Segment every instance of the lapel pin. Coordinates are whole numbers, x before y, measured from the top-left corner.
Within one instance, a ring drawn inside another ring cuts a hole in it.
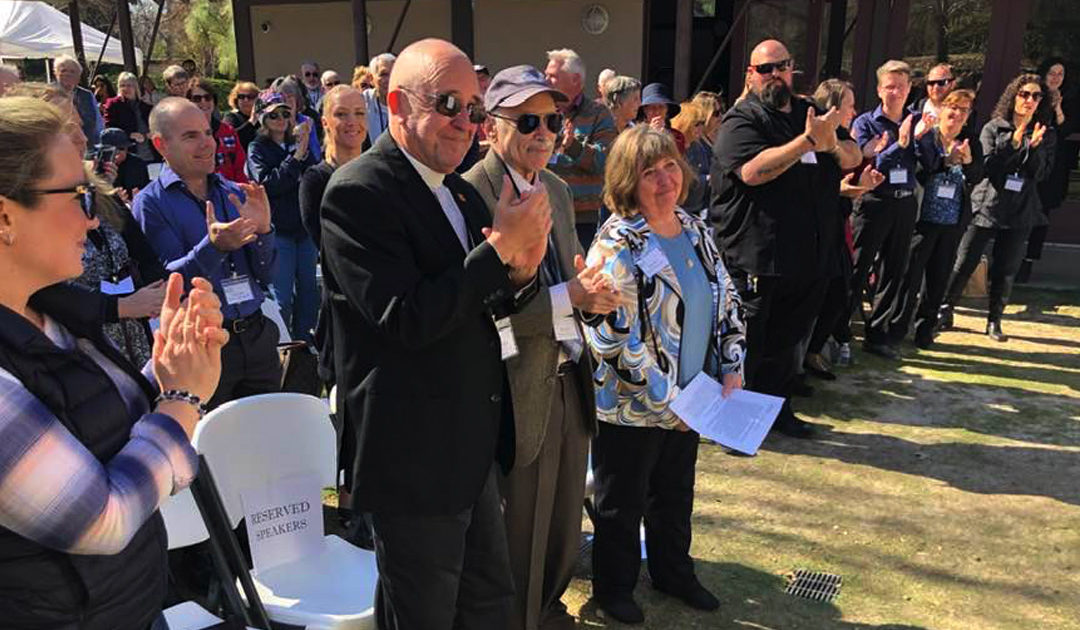
[[[464,203],[466,200],[465,196],[462,193],[458,193],[457,196],[459,200],[460,201]]]

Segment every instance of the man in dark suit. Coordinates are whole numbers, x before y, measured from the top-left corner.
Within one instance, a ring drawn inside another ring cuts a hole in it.
[[[323,198],[322,213],[324,275],[333,314],[339,408],[357,429],[352,508],[371,514],[379,572],[375,613],[381,630],[503,629],[509,626],[513,589],[496,482],[495,464],[508,471],[513,459],[513,421],[503,359],[517,353],[508,315],[536,292],[536,270],[544,256],[552,218],[544,191],[515,200],[507,194],[490,215],[476,191],[452,172],[465,154],[484,113],[472,62],[451,43],[430,39],[407,46],[395,64],[388,89],[389,133],[381,135],[371,150],[335,171]]]
[[[540,288],[537,297],[512,318],[521,354],[507,361],[514,413],[516,443],[514,468],[501,484],[511,563],[517,593],[514,622],[507,630],[554,630],[576,626],[560,599],[572,576],[580,545],[581,515],[589,441],[596,432],[596,412],[589,355],[584,346],[578,320],[582,313],[607,314],[617,306],[618,296],[599,273],[602,263],[586,270],[574,225],[574,205],[568,184],[546,169],[563,117],[556,111],[556,102],[568,99],[547,83],[542,72],[530,66],[515,66],[497,73],[485,95],[491,151],[465,175],[493,211],[509,187],[515,196],[538,188],[546,189],[552,210],[551,241],[539,274]]]

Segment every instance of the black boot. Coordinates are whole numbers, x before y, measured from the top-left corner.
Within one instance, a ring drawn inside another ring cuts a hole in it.
[[[999,342],[1004,342],[1008,341],[1008,336],[1003,333],[1000,320],[992,320],[987,323],[986,334],[993,340]]]
[[[949,304],[945,304],[940,307],[937,324],[937,331],[943,331],[952,330],[954,326],[954,317],[953,306]]]

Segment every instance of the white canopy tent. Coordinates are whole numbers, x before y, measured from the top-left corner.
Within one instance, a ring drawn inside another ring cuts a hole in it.
[[[53,58],[63,55],[75,57],[70,24],[68,16],[45,2],[22,0],[0,0],[0,58]],[[106,34],[84,23],[81,28],[85,54],[88,62],[95,63],[104,46],[103,63],[124,64],[120,41],[113,36],[105,46]],[[136,47],[137,63],[141,64],[142,52]]]

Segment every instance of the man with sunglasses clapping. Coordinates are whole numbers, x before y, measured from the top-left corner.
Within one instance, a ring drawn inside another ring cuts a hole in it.
[[[324,282],[331,303],[339,408],[356,430],[352,508],[371,515],[379,573],[375,610],[379,629],[390,630],[509,627],[514,591],[496,478],[512,466],[514,455],[513,413],[504,360],[519,355],[518,328],[508,317],[537,293],[536,274],[546,252],[552,218],[547,196],[542,189],[516,199],[506,193],[490,214],[475,189],[453,172],[468,150],[477,127],[486,118],[472,61],[451,43],[431,38],[409,45],[396,60],[388,84],[389,132],[380,135],[371,149],[336,170],[321,201]]]
[[[603,263],[585,269],[584,252],[575,232],[573,199],[568,184],[546,168],[564,119],[555,106],[568,98],[548,84],[539,69],[524,65],[505,69],[494,76],[484,101],[488,112],[487,135],[492,145],[485,158],[463,176],[480,194],[490,211],[496,211],[501,199],[510,199],[545,191],[552,209],[551,239],[539,273],[540,289],[536,298],[510,319],[516,332],[520,355],[506,362],[516,424],[514,469],[500,482],[512,569],[517,592],[514,621],[507,630],[574,628],[574,621],[560,600],[572,576],[578,553],[589,438],[596,434],[596,410],[591,374],[593,368],[580,331],[580,319],[587,314],[604,315],[614,309],[619,296],[600,273]]]

